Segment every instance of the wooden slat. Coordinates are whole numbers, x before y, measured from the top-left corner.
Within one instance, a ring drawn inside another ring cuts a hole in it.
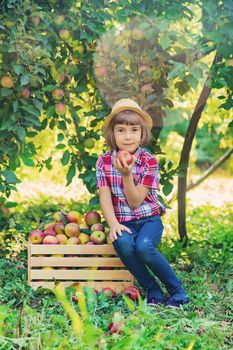
[[[114,245],[103,244],[105,245],[57,245],[29,244],[31,247],[31,255],[40,254],[85,254],[89,255],[98,254],[104,254],[117,255],[117,254],[113,246]]]
[[[28,285],[30,285],[31,279],[31,244],[29,244],[28,247]]]
[[[96,289],[99,291],[103,288],[105,287],[109,287],[118,292],[121,292],[125,288],[133,285],[133,281],[125,282],[105,281],[93,281],[81,282],[80,280],[79,284],[83,286],[85,286]],[[47,288],[53,288],[55,283],[56,282],[46,281],[41,281],[35,282],[37,281],[32,281],[30,285],[34,289],[36,289],[40,287]],[[65,288],[74,284],[74,281],[62,281],[61,283]]]
[[[79,258],[59,257],[61,258],[49,257],[31,257],[31,267],[56,266],[60,266],[64,267],[68,266],[81,267],[91,266],[90,267],[94,266],[119,267],[124,267],[123,263],[121,262],[120,258],[115,257],[107,258],[102,257],[100,258],[91,257]]]
[[[77,279],[84,280],[131,280],[132,276],[130,272],[126,270],[54,270],[56,269],[50,270],[40,270],[34,269],[36,270],[31,270],[31,280],[40,279],[52,279],[54,278],[58,280],[68,280],[66,279],[75,280],[79,280]]]

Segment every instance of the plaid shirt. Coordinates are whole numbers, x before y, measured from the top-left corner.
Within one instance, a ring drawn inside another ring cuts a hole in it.
[[[135,165],[132,170],[133,179],[134,179],[135,186],[139,184],[144,186],[150,188],[148,194],[141,205],[138,208],[134,209],[129,206],[124,191],[122,176],[113,165],[113,160],[117,152],[113,150],[105,153],[99,157],[96,163],[96,169],[97,189],[103,186],[107,186],[111,189],[113,205],[116,217],[119,222],[125,222],[130,220],[146,218],[151,216],[158,215],[163,216],[166,210],[164,206],[159,202],[156,191],[159,186],[158,161],[153,155],[146,150],[140,147],[139,146],[134,155],[136,159]]]

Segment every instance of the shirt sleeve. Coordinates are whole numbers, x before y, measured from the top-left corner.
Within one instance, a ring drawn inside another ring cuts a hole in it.
[[[159,187],[159,180],[160,180],[158,168],[158,161],[154,158],[150,158],[144,167],[144,170],[140,176],[138,184],[157,190]]]
[[[108,186],[110,187],[109,183],[106,177],[106,175],[104,169],[104,164],[101,158],[102,157],[99,157],[96,163],[96,184],[97,188],[103,187],[104,186]]]

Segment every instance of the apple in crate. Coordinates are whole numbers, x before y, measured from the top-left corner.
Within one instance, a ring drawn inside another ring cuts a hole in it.
[[[38,230],[34,230],[30,232],[29,237],[29,241],[34,244],[38,244],[42,243],[43,239],[43,234],[41,230],[37,229]]]
[[[101,223],[97,223],[95,224],[94,224],[90,227],[91,231],[101,231],[105,232],[105,229],[103,224]]]
[[[95,245],[95,243],[91,241],[90,241],[85,244],[87,245]]]
[[[65,228],[65,226],[63,222],[58,222],[55,226],[54,231],[55,229],[56,234],[64,234]]]
[[[45,223],[44,230],[45,230],[49,229],[54,230],[55,226],[57,223],[58,222],[51,222],[46,224]]]
[[[46,236],[50,235],[51,236],[56,236],[56,234],[54,230],[50,229],[47,229],[43,231],[43,238]]]
[[[89,235],[84,233],[80,233],[79,237],[80,241],[80,244],[87,244],[90,240]]]
[[[56,222],[63,222],[64,219],[66,222],[66,217],[61,213],[63,212],[58,212],[54,214],[53,217]]]
[[[68,237],[79,236],[80,232],[80,229],[78,224],[76,223],[69,223],[65,225],[65,233]]]
[[[55,257],[64,257],[64,254],[53,254],[50,256]]]
[[[66,235],[64,234],[57,234],[56,237],[58,240],[59,244],[66,244],[68,239]]]
[[[95,231],[91,234],[90,238],[90,242],[91,241],[94,243],[98,245],[103,244],[107,241],[106,240],[105,233],[102,231]]]
[[[43,244],[51,244],[49,245],[54,244],[59,244],[59,243],[58,239],[54,236],[50,235],[46,235],[48,236],[45,236],[43,240]]]
[[[72,245],[75,244],[75,245],[80,243],[80,241],[79,237],[75,236],[73,237],[71,237],[68,239],[66,244],[68,245]]]
[[[77,225],[80,221],[80,214],[76,211],[70,211],[66,216],[67,219],[69,223],[77,223]]]
[[[85,221],[88,226],[90,226],[101,221],[101,217],[99,213],[95,211],[91,211],[87,213],[86,213],[85,217]]]
[[[127,151],[122,150],[122,151],[117,152],[116,157],[117,158],[119,159],[122,165],[124,164],[123,161],[124,159],[128,165],[131,164],[131,163],[133,159],[132,155]]]
[[[80,229],[89,229],[89,226],[84,222],[79,225]]]

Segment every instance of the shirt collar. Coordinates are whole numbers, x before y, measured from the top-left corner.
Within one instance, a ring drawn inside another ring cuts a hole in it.
[[[142,152],[142,147],[141,149],[140,145],[133,155],[135,156],[136,160],[135,162],[140,165],[141,163],[141,158],[140,156]],[[112,152],[112,157],[114,158],[116,155],[117,151],[114,149]]]

